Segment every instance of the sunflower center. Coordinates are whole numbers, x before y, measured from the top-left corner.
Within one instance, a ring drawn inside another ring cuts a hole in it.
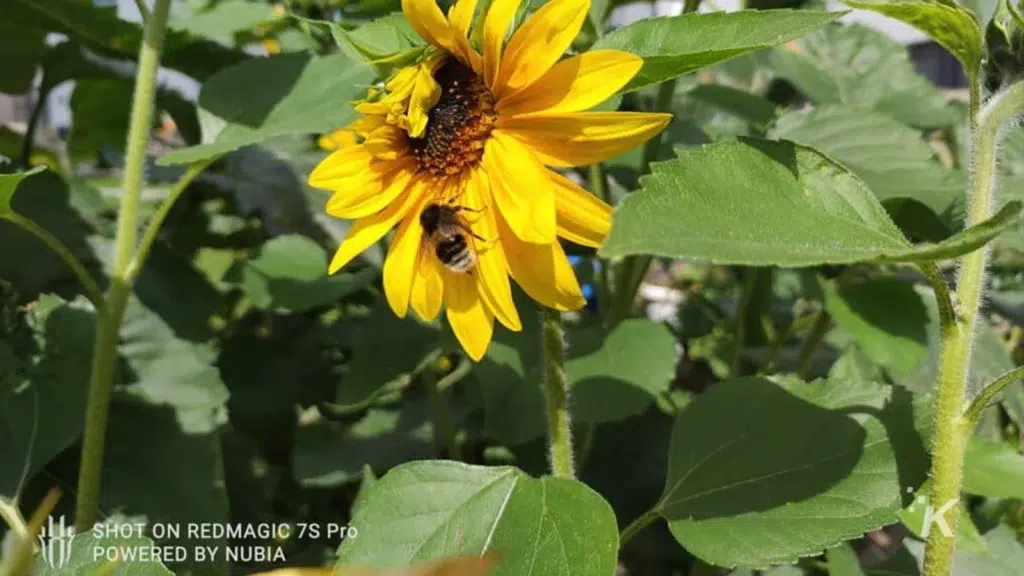
[[[411,146],[418,159],[420,168],[436,176],[449,176],[456,175],[479,162],[483,154],[486,140],[493,128],[496,118],[494,98],[479,75],[454,58],[449,58],[433,75],[441,90],[441,94],[435,106],[429,111],[426,129],[422,137],[411,139]]]

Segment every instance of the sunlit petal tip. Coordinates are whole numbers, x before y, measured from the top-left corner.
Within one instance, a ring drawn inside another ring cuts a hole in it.
[[[531,15],[511,38],[503,55],[498,75],[492,88],[499,99],[509,90],[522,88],[537,80],[559,60],[577,36],[587,16],[591,0],[551,0]]]
[[[336,180],[368,169],[371,158],[367,151],[360,146],[337,150],[332,152],[318,164],[311,172],[307,180],[309,186],[316,188],[329,190],[333,188],[332,183]]]
[[[559,236],[582,246],[595,247],[601,246],[611,227],[611,215],[614,208],[560,174],[552,171],[549,175],[555,188],[556,210]]]
[[[435,0],[402,0],[402,9],[409,23],[421,38],[438,47],[449,51],[453,49],[451,29],[448,21]]]

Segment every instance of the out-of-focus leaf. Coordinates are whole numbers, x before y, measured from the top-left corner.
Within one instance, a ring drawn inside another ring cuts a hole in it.
[[[767,127],[777,116],[776,106],[773,102],[751,93],[724,85],[714,84],[700,84],[687,93],[688,96],[706,103],[747,122],[760,129]]]
[[[940,127],[952,125],[958,119],[955,111],[947,105],[946,98],[939,89],[917,73],[907,54],[906,48],[882,33],[861,24],[827,26],[789,45],[777,48],[772,54],[775,73],[790,81],[818,105],[842,104],[856,108],[873,109],[908,125],[924,127]]]
[[[170,29],[184,31],[194,35],[208,38],[230,46],[234,34],[250,30],[262,24],[266,24],[284,17],[274,11],[272,6],[267,3],[238,0],[228,0],[215,3],[207,9],[194,14],[187,18],[172,20],[167,24]]]
[[[864,572],[861,568],[859,560],[856,553],[849,544],[845,543],[826,551],[826,559],[829,576],[863,576]]]
[[[794,111],[782,115],[769,133],[770,137],[789,140],[817,149],[839,162],[862,179],[881,201],[903,198],[911,198],[930,208],[953,232],[962,218],[960,202],[967,183],[966,174],[944,169],[935,159],[934,153],[919,133],[881,114],[844,106],[822,106],[809,111]]]
[[[411,567],[385,570],[361,566],[338,566],[334,568],[286,568],[252,575],[256,576],[486,576],[492,573],[492,568],[501,555],[495,554],[485,554],[481,556],[472,556],[452,558],[435,562],[421,563]]]
[[[123,151],[130,118],[132,98],[132,84],[129,80],[113,79],[84,79],[76,81],[71,100],[71,108],[73,120],[72,128],[68,140],[68,153],[75,161],[94,161],[98,152],[105,146],[110,146]]]
[[[172,576],[174,573],[158,560],[143,562],[122,560],[110,569],[113,563],[103,554],[100,558],[95,557],[96,551],[104,552],[111,550],[111,556],[117,557],[116,550],[149,550],[154,546],[154,542],[146,536],[134,534],[134,529],[125,530],[132,536],[118,536],[116,528],[111,527],[109,537],[104,531],[104,537],[98,538],[90,531],[74,535],[70,542],[70,556],[66,563],[58,566],[56,562],[50,563],[44,554],[39,554],[36,559],[33,574],[37,576],[64,576],[71,574],[115,576]],[[58,560],[59,547],[54,545],[54,560]],[[106,531],[108,524],[100,524],[96,528]]]
[[[600,496],[578,481],[552,477],[535,479],[514,468],[473,466],[451,461],[423,461],[404,464],[393,469],[375,483],[351,524],[359,529],[359,538],[344,540],[338,551],[338,565],[368,564],[390,569],[419,561],[496,551],[501,556],[493,576],[509,576],[523,574],[554,576],[607,576],[615,571],[618,541],[615,518],[610,506]]]
[[[355,120],[355,111],[346,103],[358,98],[374,78],[372,69],[352,61],[339,54],[323,56],[290,53],[248,60],[220,71],[205,82],[199,96],[199,106],[225,121],[226,125],[216,135],[204,136],[204,140],[213,137],[209,143],[173,151],[161,157],[158,162],[163,165],[187,163],[213,157],[278,135],[323,132],[342,127]]]
[[[926,530],[932,530],[939,529],[933,524],[927,527],[925,522],[929,522],[929,509],[933,515],[939,506],[935,506],[930,503],[930,484],[927,480],[916,492],[911,502],[899,515],[902,523],[913,534],[919,538],[924,539],[927,535]],[[963,501],[958,504],[960,517],[956,539],[957,549],[983,553],[988,551],[987,544],[979,533]]]
[[[0,21],[0,38],[4,39],[5,49],[0,52],[0,93],[13,94],[21,94],[28,91],[35,76],[37,67],[46,49],[43,30],[5,18]]]
[[[959,4],[946,0],[844,0],[844,3],[854,8],[874,11],[909,24],[927,34],[944,47],[962,63],[968,76],[974,77],[978,75],[984,50],[981,29],[974,14]]]
[[[917,429],[929,427],[923,404],[901,388],[865,382],[829,380],[806,384],[794,381],[778,384],[760,378],[741,378],[716,385],[699,396],[679,413],[673,431],[667,482],[657,508],[680,543],[699,558],[719,566],[765,567],[776,563],[790,563],[862,533],[894,522],[909,488],[914,489],[925,479],[927,456]],[[776,537],[782,531],[791,536],[784,539]]]
[[[1017,576],[1020,571],[1020,566],[1024,565],[1024,546],[1018,540],[1011,527],[1001,524],[985,534],[984,539],[988,547],[988,553],[981,553],[965,550],[956,554],[953,559],[952,576],[972,576],[976,575],[995,576]]]
[[[331,303],[366,286],[379,275],[376,269],[366,268],[354,273],[340,273],[333,276],[327,276],[327,254],[319,245],[306,237],[292,234],[274,238],[263,245],[260,255],[247,263],[242,274],[242,285],[254,306],[280,313],[300,312]]]
[[[920,296],[909,283],[889,278],[874,278],[869,280],[843,283],[837,291],[828,282],[821,282],[825,306],[840,328],[850,335],[864,353],[878,364],[889,368],[901,375],[906,375],[915,368],[927,352],[927,331],[928,315]]]
[[[609,33],[594,44],[592,49],[616,49],[634,53],[644,58],[644,67],[622,91],[629,91],[677,77],[750,51],[783,43],[808,33],[842,16],[845,12],[827,12],[784,10],[751,10],[729,13],[696,13],[670,17],[643,19]]]
[[[972,436],[968,441],[964,466],[964,491],[973,494],[995,498],[1015,498],[1024,499],[1024,456],[1007,443],[984,442]]]

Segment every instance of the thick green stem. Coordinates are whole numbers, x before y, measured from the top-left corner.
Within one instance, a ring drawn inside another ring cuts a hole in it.
[[[947,576],[950,572],[959,517],[959,506],[951,503],[959,499],[962,482],[964,453],[969,423],[965,417],[964,408],[970,356],[985,278],[989,250],[987,246],[963,257],[958,272],[956,299],[959,313],[954,324],[943,331],[940,352],[935,419],[932,438],[931,501],[936,508],[946,511],[942,519],[950,531],[932,530],[927,536],[923,569],[926,576]],[[974,226],[989,218],[993,208],[996,171],[996,145],[1000,130],[1024,105],[1024,83],[1016,83],[992,97],[983,108],[979,106],[977,89],[971,89],[971,110],[978,110],[971,143],[971,178],[968,202],[969,209],[967,226]]]
[[[113,271],[107,299],[107,308],[100,317],[94,347],[76,506],[76,530],[83,533],[95,523],[98,510],[109,403],[117,357],[118,335],[124,311],[132,291],[130,273],[136,246],[136,221],[145,167],[145,155],[153,119],[156,83],[169,9],[170,0],[156,0],[144,30],[143,42],[140,51],[127,140],[121,203],[118,220]]]
[[[93,277],[58,238],[31,220],[13,212],[0,215],[0,219],[5,219],[18,226],[35,236],[57,254],[68,266],[78,279],[85,291],[87,298],[91,301],[98,312],[102,312],[104,305],[104,299],[103,294]]]
[[[560,312],[544,307],[542,314],[542,342],[545,367],[545,376],[543,384],[546,402],[549,448],[552,472],[556,477],[574,478],[575,474],[571,416],[569,405],[568,381],[564,370],[565,342]]]
[[[456,430],[452,423],[449,407],[439,387],[439,380],[428,372],[423,377],[434,418],[434,429],[435,441],[440,438],[449,458],[453,460],[461,460],[461,455],[456,437]]]

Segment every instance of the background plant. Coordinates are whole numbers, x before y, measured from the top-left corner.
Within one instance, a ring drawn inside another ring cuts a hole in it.
[[[4,42],[0,90],[13,94],[74,80],[73,127],[64,146],[44,146],[38,106],[24,134],[0,131],[0,292],[0,498],[12,534],[33,533],[32,511],[53,507],[52,486],[66,494],[53,508],[86,526],[101,521],[353,524],[355,539],[298,536],[276,543],[293,566],[373,565],[383,569],[494,550],[500,554],[494,574],[610,575],[619,563],[632,574],[879,573],[928,574],[1019,574],[1024,562],[1024,387],[1019,383],[1024,319],[1023,136],[1011,126],[1020,103],[1020,18],[1015,4],[963,6],[939,1],[848,3],[915,24],[959,59],[969,80],[966,102],[953,99],[916,73],[903,48],[870,28],[834,24],[840,14],[751,3],[749,12],[696,14],[642,21],[612,31],[613,2],[595,2],[577,47],[626,49],[645,57],[645,67],[624,93],[601,107],[670,110],[677,118],[662,137],[615,160],[571,174],[618,207],[611,235],[599,254],[568,246],[595,294],[591,308],[565,319],[576,479],[548,476],[539,315],[522,298],[523,332],[499,334],[482,363],[469,363],[444,327],[393,318],[379,290],[381,251],[368,251],[350,271],[327,278],[326,261],[348,225],[321,215],[327,194],[304,187],[305,176],[323,154],[315,139],[354,117],[346,104],[419,43],[393,2],[160,2],[146,8],[149,32],[83,0],[8,0],[0,9]],[[78,570],[147,573],[246,574],[279,566],[271,563],[91,564],[83,553]],[[925,509],[961,495],[956,539],[945,539],[933,525],[925,554]],[[202,84],[197,103],[153,80],[156,58]],[[150,126],[173,117],[176,134],[146,141]],[[96,423],[106,381],[112,384],[106,426]],[[18,568],[26,548],[10,548],[0,572]],[[274,54],[258,58],[240,49],[255,42]],[[669,296],[668,312],[655,316],[657,290]],[[54,46],[42,42],[49,31],[67,38]],[[88,550],[96,542],[82,534],[75,550]],[[523,2],[520,21],[543,2]]]

